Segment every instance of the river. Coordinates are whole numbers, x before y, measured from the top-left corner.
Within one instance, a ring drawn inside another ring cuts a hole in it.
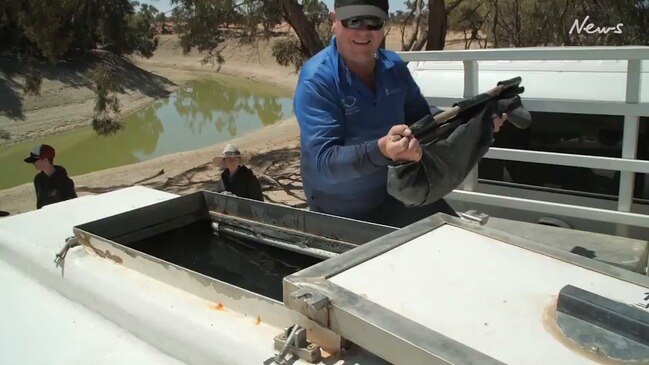
[[[167,98],[157,101],[145,108],[124,116],[123,121],[126,128],[117,134],[109,136],[98,136],[89,126],[66,133],[0,147],[0,190],[32,181],[36,170],[22,161],[35,144],[45,143],[53,146],[56,150],[55,164],[63,165],[72,176],[138,162],[173,153],[197,149],[225,141],[284,119],[293,115],[292,100],[287,93],[268,85],[245,81],[233,81],[230,77],[216,80],[196,80],[186,83],[184,87],[173,93]]]

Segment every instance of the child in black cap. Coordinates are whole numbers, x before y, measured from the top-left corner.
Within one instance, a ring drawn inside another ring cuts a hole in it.
[[[34,177],[34,183],[37,200],[37,210],[44,206],[66,200],[72,199],[77,197],[72,179],[69,177],[65,168],[61,166],[53,164],[55,153],[54,147],[44,144],[35,146],[28,157],[24,159],[25,162],[33,164],[36,170],[41,171]]]

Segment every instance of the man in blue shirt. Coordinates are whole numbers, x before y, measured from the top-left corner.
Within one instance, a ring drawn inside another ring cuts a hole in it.
[[[302,68],[294,98],[294,106],[300,129],[301,151],[301,165],[304,190],[311,210],[345,217],[401,227],[440,211],[456,215],[443,199],[429,206],[408,208],[387,194],[387,165],[421,160],[422,152],[417,140],[412,136],[408,126],[429,113],[436,114],[440,109],[430,108],[404,63],[396,53],[379,48],[384,38],[383,27],[388,18],[388,0],[335,0],[335,12],[334,35],[329,46],[310,59]],[[495,131],[502,125],[503,118],[494,118]]]

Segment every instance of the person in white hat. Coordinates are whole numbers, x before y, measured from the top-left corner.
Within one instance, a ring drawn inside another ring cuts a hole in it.
[[[235,145],[227,144],[223,151],[222,157],[218,159],[223,170],[221,174],[221,180],[223,184],[224,190],[240,197],[262,201],[264,201],[261,186],[259,181],[252,171],[243,165],[249,160],[249,156],[243,154]]]

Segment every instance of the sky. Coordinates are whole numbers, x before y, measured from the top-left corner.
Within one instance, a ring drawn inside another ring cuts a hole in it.
[[[165,12],[171,10],[170,0],[137,0],[141,3],[144,3],[152,5],[161,11]],[[404,4],[404,0],[389,0],[390,8],[390,12],[393,12],[397,10],[405,10]],[[323,0],[330,10],[334,9],[333,8],[334,0]]]

